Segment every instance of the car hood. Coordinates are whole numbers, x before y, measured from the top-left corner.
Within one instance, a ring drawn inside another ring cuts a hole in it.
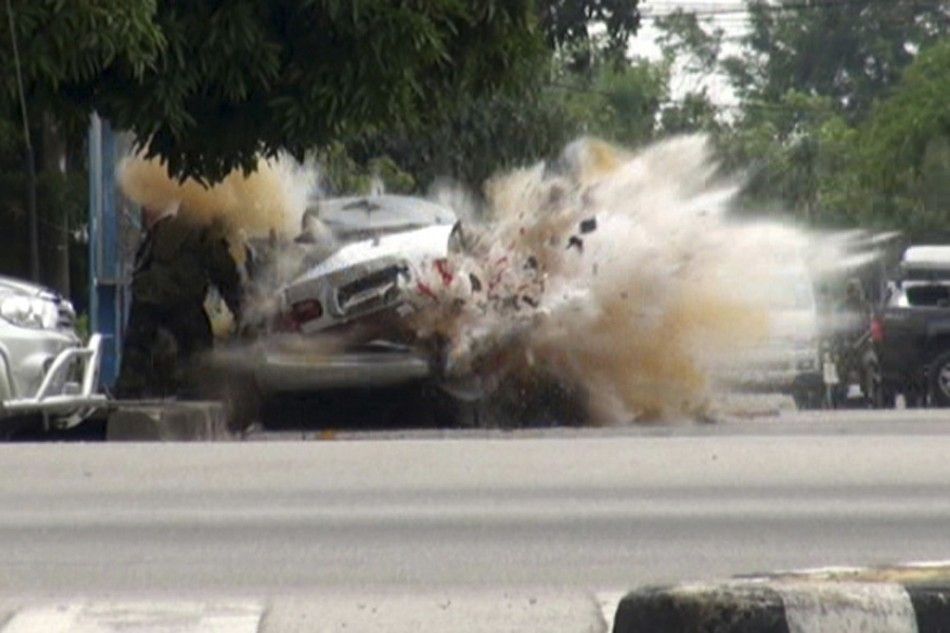
[[[27,296],[48,296],[53,297],[57,296],[55,292],[45,287],[29,282],[6,276],[0,275],[0,295],[5,294],[13,294]]]
[[[366,240],[345,245],[298,277],[294,283],[315,279],[335,272],[357,266],[367,262],[389,257],[401,259],[411,263],[420,262],[429,259],[447,256],[449,239],[453,229],[453,225],[436,225],[382,236],[375,239]]]

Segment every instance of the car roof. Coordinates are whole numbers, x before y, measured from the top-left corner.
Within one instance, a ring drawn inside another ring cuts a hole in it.
[[[902,259],[901,264],[902,268],[909,269],[950,270],[950,246],[938,246],[914,246],[907,248]]]
[[[385,194],[356,197],[333,198],[314,200],[308,208],[308,212],[313,212],[322,221],[333,229],[345,232],[354,232],[380,230],[387,230],[434,225],[453,224],[457,221],[457,217],[451,209],[422,198],[417,197]]]

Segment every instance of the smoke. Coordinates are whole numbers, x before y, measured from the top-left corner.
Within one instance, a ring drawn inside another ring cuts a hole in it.
[[[557,163],[516,170],[488,182],[483,223],[468,226],[465,248],[452,253],[448,261],[421,269],[412,324],[421,338],[441,341],[448,377],[478,376],[489,390],[518,373],[540,371],[553,375],[563,384],[585,391],[594,421],[609,422],[703,413],[713,392],[713,370],[744,347],[754,346],[770,336],[771,316],[791,268],[803,270],[809,238],[803,231],[773,223],[743,224],[729,218],[729,205],[738,191],[737,183],[719,180],[705,137],[690,136],[664,141],[634,154],[593,139],[582,139],[568,146]]]
[[[120,187],[128,199],[144,207],[159,209],[179,207],[179,212],[199,223],[209,223],[218,219],[232,229],[247,237],[263,237],[273,232],[280,236],[296,235],[309,197],[316,188],[317,172],[313,165],[299,163],[288,157],[259,161],[254,171],[248,174],[236,169],[214,186],[208,187],[193,179],[180,181],[170,176],[165,163],[158,160],[146,160],[141,154],[126,157],[120,163],[117,170]]]
[[[482,392],[493,393],[507,385],[530,383],[530,376],[551,377],[569,393],[583,393],[590,421],[609,423],[705,414],[717,393],[717,372],[747,351],[783,333],[782,318],[796,294],[795,284],[825,279],[873,260],[878,236],[840,234],[820,236],[783,223],[738,221],[729,211],[741,183],[720,177],[704,136],[676,137],[634,153],[591,138],[569,144],[557,161],[514,170],[489,180],[481,198],[447,182],[437,184],[428,196],[456,210],[463,227],[448,259],[417,263],[408,298],[414,310],[402,323],[421,345],[435,352],[447,384],[477,384]],[[175,203],[200,222],[221,219],[243,236],[270,236],[274,247],[245,313],[262,322],[275,311],[275,290],[298,274],[318,245],[332,251],[332,237],[316,217],[304,222],[311,244],[302,246],[290,239],[301,230],[301,218],[317,182],[314,165],[298,165],[291,160],[263,161],[251,176],[234,173],[213,188],[170,179],[162,164],[130,156],[119,168],[124,193],[139,204],[163,208]],[[313,341],[296,341],[302,349],[339,350],[341,340],[329,335]],[[844,253],[858,243],[867,242],[865,250],[845,258]]]

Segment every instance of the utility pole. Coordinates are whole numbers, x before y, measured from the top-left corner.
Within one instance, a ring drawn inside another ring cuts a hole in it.
[[[27,191],[27,201],[29,224],[30,277],[33,282],[40,282],[39,265],[39,248],[38,223],[36,197],[36,184],[35,161],[31,139],[28,115],[15,27],[13,10],[11,0],[6,0],[9,25],[20,104],[23,127],[26,161]]]

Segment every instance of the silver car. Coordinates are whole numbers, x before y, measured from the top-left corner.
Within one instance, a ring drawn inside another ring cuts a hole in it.
[[[311,210],[332,239],[334,246],[325,256],[309,263],[297,276],[278,290],[280,322],[297,336],[337,339],[339,329],[365,323],[382,323],[389,314],[398,319],[405,307],[405,293],[413,269],[426,261],[446,257],[458,219],[451,209],[420,198],[391,195],[371,196],[322,200]],[[266,392],[314,390],[394,385],[426,378],[431,372],[430,360],[409,346],[387,339],[382,331],[379,336],[352,346],[316,354],[314,345],[297,346],[275,332],[261,345],[262,355],[254,370],[257,384]]]
[[[0,275],[0,421],[16,416],[42,414],[64,427],[75,425],[97,406],[105,403],[105,397],[97,392],[101,336],[93,335],[85,346],[75,331],[75,312],[71,303],[49,289]]]

